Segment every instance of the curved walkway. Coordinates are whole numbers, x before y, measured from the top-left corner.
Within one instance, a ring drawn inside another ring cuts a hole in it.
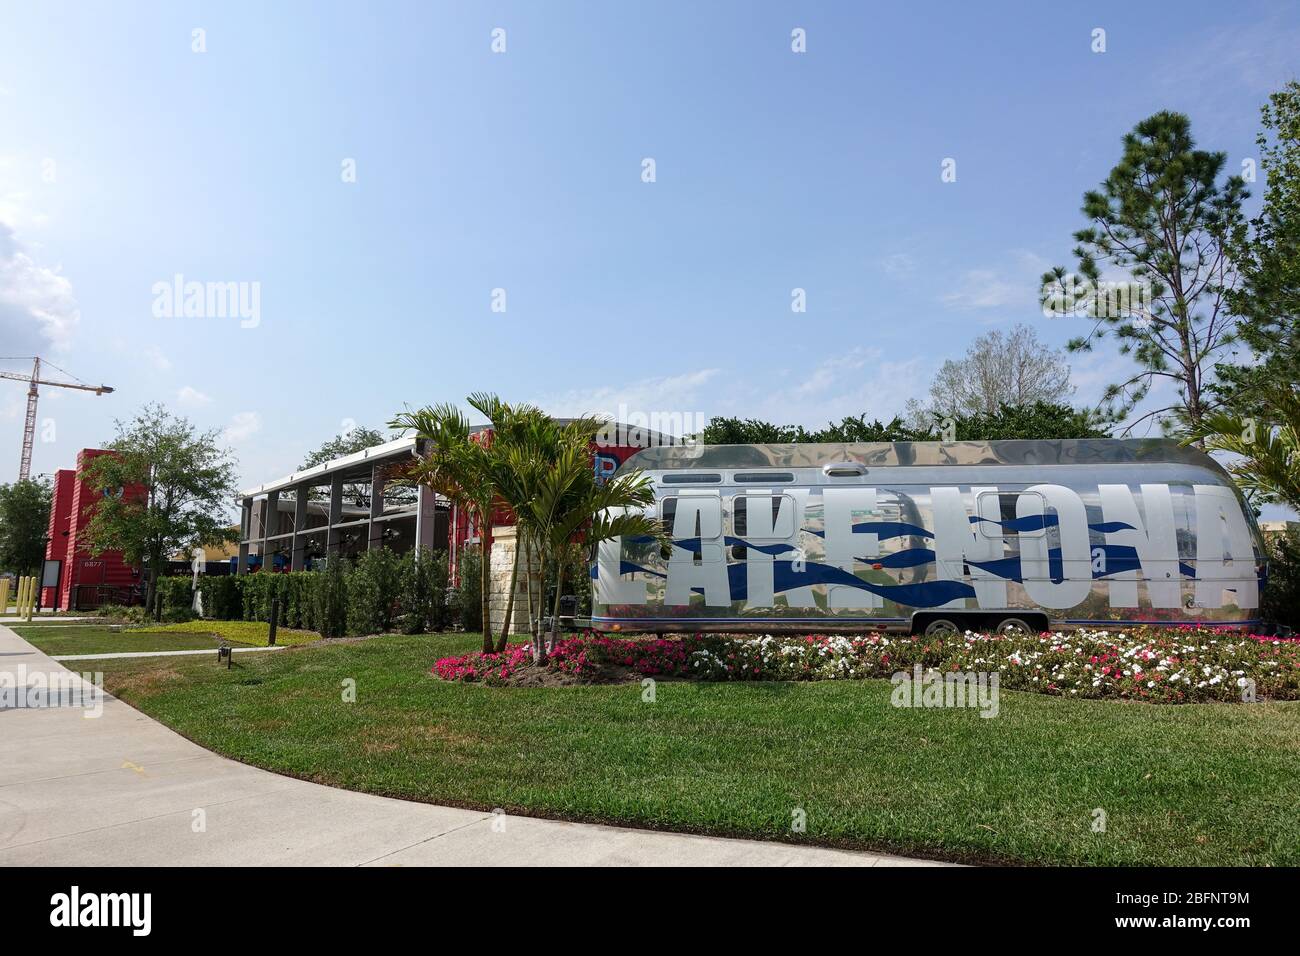
[[[229,760],[207,751],[121,701],[106,697],[96,719],[77,706],[0,709],[0,865],[757,865],[834,865],[867,866],[936,865],[883,855],[506,816],[379,797],[296,780]],[[6,687],[57,678],[84,683],[7,628],[0,625],[0,701]]]

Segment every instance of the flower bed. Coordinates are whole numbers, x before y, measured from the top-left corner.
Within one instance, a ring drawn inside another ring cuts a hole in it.
[[[537,679],[550,674],[559,683],[601,682],[645,677],[694,679],[702,681],[880,679],[919,665],[928,670],[998,673],[1002,688],[1084,698],[1119,698],[1168,703],[1244,700],[1252,681],[1257,699],[1300,700],[1300,641],[1231,633],[1217,630],[1136,628],[1027,635],[966,634],[948,638],[878,634],[786,636],[693,635],[667,639],[615,638],[592,633],[560,641],[543,668],[534,668],[529,644],[513,645],[501,654],[473,654],[439,660],[432,671],[442,679],[493,684],[546,683]]]

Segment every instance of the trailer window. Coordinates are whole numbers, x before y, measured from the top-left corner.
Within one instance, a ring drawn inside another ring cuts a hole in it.
[[[705,473],[684,472],[663,475],[661,481],[665,484],[699,484],[720,483],[722,479],[721,473]]]
[[[785,483],[794,482],[794,474],[787,472],[740,472],[733,475],[733,483],[740,484]]]
[[[752,532],[762,538],[788,539],[794,532],[794,500],[787,495],[736,495],[733,500],[733,531],[738,536],[750,535],[749,520],[752,509],[767,509],[770,514],[770,521],[761,522],[761,531]],[[768,534],[769,523],[772,530]]]

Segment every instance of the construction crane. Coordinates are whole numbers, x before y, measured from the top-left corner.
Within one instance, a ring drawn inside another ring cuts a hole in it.
[[[38,397],[38,386],[42,385],[91,391],[98,395],[114,392],[113,388],[105,385],[93,386],[80,381],[68,382],[45,380],[41,378],[42,359],[38,357],[1,358],[0,361],[33,361],[33,368],[30,377],[22,373],[0,370],[0,378],[29,382],[29,386],[19,476],[20,482],[29,478],[35,429]],[[72,379],[76,377],[46,361],[46,364]]]

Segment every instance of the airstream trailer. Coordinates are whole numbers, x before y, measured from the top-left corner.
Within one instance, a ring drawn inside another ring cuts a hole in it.
[[[903,630],[931,634],[974,628],[1007,631],[1146,623],[1255,626],[1265,569],[1263,544],[1251,512],[1220,465],[1201,452],[1164,439],[923,443],[672,446],[645,449],[627,460],[620,471],[640,470],[652,480],[656,497],[651,513],[663,520],[671,545],[648,538],[627,538],[598,544],[592,561],[592,626],[597,630],[628,632],[711,631],[751,632]]]

